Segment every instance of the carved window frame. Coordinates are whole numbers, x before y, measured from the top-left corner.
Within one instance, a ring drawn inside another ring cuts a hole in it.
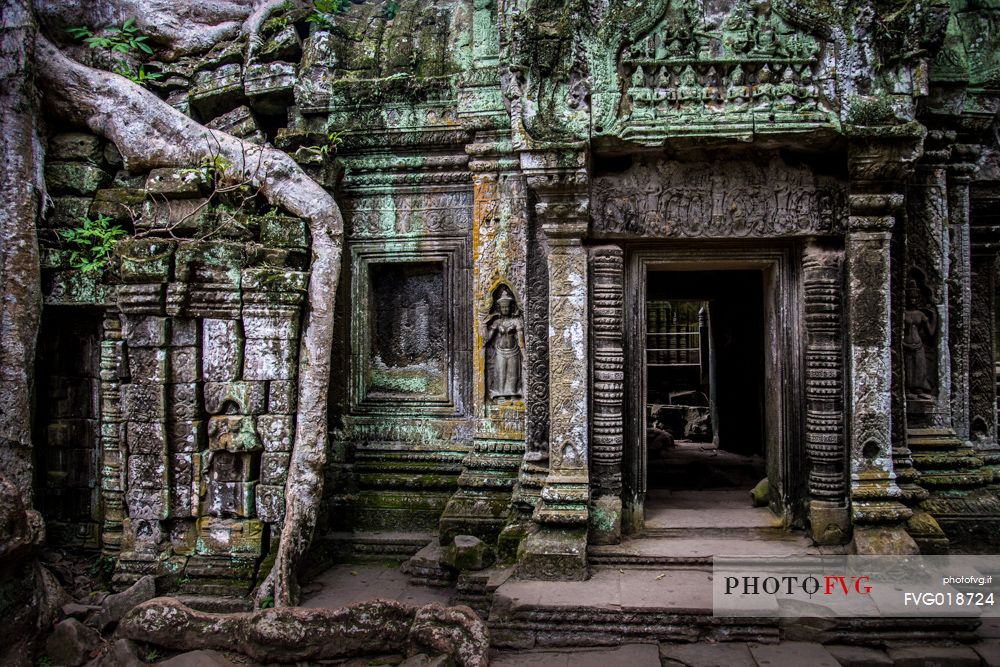
[[[467,261],[467,244],[465,238],[439,238],[417,243],[401,243],[397,241],[366,241],[353,243],[351,247],[351,310],[349,327],[351,344],[348,390],[350,413],[355,415],[434,416],[461,415],[465,401],[464,393],[468,385],[465,359],[468,347],[464,340],[469,329],[468,310],[464,305],[470,288]],[[372,345],[370,324],[373,305],[371,298],[371,266],[376,265],[431,263],[441,264],[444,287],[443,301],[447,313],[445,325],[445,391],[438,395],[416,394],[411,397],[400,395],[381,395],[370,392]]]

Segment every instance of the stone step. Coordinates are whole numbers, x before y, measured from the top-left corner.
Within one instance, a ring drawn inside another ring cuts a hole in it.
[[[336,532],[325,535],[314,541],[313,551],[314,557],[319,556],[318,560],[326,564],[338,562],[373,562],[402,564],[437,537],[436,533],[422,532],[388,532]]]
[[[685,533],[681,536],[648,537],[626,540],[617,545],[593,545],[588,548],[588,561],[594,567],[614,567],[623,566],[649,568],[711,568],[713,556],[779,556],[812,555],[830,552],[816,548],[808,538],[799,533],[784,533],[780,539],[745,538],[735,535],[724,537],[712,537],[689,533]]]
[[[718,641],[745,641],[774,642],[779,636],[778,619],[712,617],[711,573],[703,571],[671,571],[658,573],[643,569],[597,569],[588,581],[560,582],[511,580],[496,589],[488,623],[495,648],[528,649],[538,646],[613,646],[628,642],[668,641],[675,642]]]
[[[798,540],[796,534],[791,532],[780,526],[741,526],[727,527],[721,526],[677,527],[648,527],[643,531],[640,539],[661,538],[695,538],[718,539],[755,540]]]

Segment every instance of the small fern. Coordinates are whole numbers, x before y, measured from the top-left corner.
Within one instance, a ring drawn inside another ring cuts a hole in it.
[[[85,216],[81,217],[82,225],[76,228],[60,230],[60,234],[65,243],[69,245],[70,255],[69,259],[71,267],[86,273],[101,271],[109,264],[113,250],[118,241],[127,235],[126,230],[113,223],[111,216],[99,215],[95,220]]]

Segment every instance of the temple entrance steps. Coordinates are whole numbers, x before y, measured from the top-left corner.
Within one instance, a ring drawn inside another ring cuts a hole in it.
[[[640,535],[625,539],[617,545],[589,545],[588,560],[592,567],[700,568],[711,569],[713,556],[796,556],[843,553],[841,548],[816,548],[805,533],[787,529],[782,520],[765,507],[752,507],[746,490],[728,488],[703,489],[675,491],[656,490],[649,495],[646,506],[645,528]]]
[[[314,540],[310,553],[310,559],[313,563],[309,569],[313,572],[318,572],[335,563],[377,563],[398,565],[404,562],[437,537],[437,533],[423,532],[370,532],[357,531],[329,533]]]
[[[661,572],[643,568],[623,567],[595,569],[588,580],[576,582],[530,581],[511,579],[499,586],[494,593],[488,620],[492,644],[499,648],[531,648],[537,646],[609,646],[642,641],[684,642],[752,641],[766,643],[778,641],[780,633],[779,618],[726,618],[713,616],[711,572],[700,570],[667,570]]]

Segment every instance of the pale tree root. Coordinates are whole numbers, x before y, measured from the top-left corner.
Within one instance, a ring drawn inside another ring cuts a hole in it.
[[[311,542],[322,494],[327,432],[327,395],[333,331],[334,299],[340,272],[343,235],[343,219],[334,198],[306,174],[287,154],[271,147],[254,145],[217,130],[210,130],[166,104],[154,94],[113,73],[89,68],[69,59],[41,35],[36,45],[39,81],[54,112],[60,117],[85,126],[114,142],[131,171],[162,167],[194,166],[218,158],[231,165],[220,174],[224,185],[245,183],[255,187],[269,203],[307,220],[312,239],[310,275],[303,332],[300,340],[296,429],[286,491],[285,517],[274,566],[257,593],[257,604],[268,597],[277,607],[293,605],[297,596],[295,571]]]
[[[489,638],[486,626],[469,607],[444,607],[432,603],[418,609],[394,600],[378,599],[357,603],[338,609],[292,607],[260,610],[249,613],[220,614],[195,611],[173,598],[156,598],[136,606],[120,622],[117,632],[119,636],[175,650],[213,649],[240,652],[254,660],[265,663],[329,660],[376,654],[447,655],[460,667],[484,667],[488,664]]]

